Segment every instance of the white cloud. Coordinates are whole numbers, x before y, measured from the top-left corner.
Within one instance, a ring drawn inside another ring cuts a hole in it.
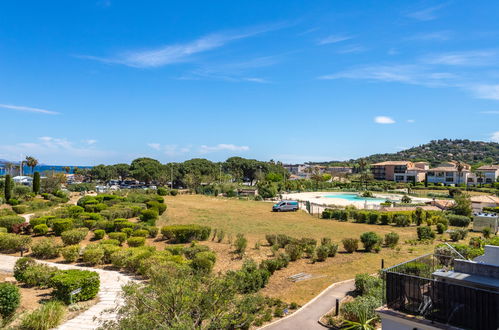
[[[97,143],[97,140],[93,139],[86,139],[88,140],[83,140],[83,142],[89,145],[93,145]]]
[[[452,52],[431,55],[423,58],[423,62],[430,64],[438,65],[461,66],[477,66],[496,65],[499,58],[499,54],[497,51],[483,50],[473,50],[475,51]]]
[[[222,151],[248,151],[250,147],[246,146],[239,146],[232,144],[219,144],[215,146],[211,146],[203,145],[201,146],[199,151],[203,154],[208,153]]]
[[[336,35],[330,35],[318,41],[318,45],[322,45],[336,43],[352,39],[353,37],[345,35],[338,35],[334,34]]]
[[[467,86],[468,89],[472,91],[477,98],[486,99],[499,100],[499,84],[493,85],[483,84],[479,84],[477,85],[471,85]]]
[[[60,113],[54,111],[38,108],[23,106],[12,105],[6,104],[0,104],[0,108],[1,108],[18,111],[27,112],[39,113],[43,114],[56,115]]]
[[[493,142],[495,142],[499,143],[499,131],[495,131],[497,132],[492,133],[490,140]]]
[[[162,145],[159,143],[149,143],[146,145],[157,151],[159,151],[163,153],[168,156],[176,156],[187,153],[191,150],[191,146],[184,147],[180,147],[177,145]]]
[[[154,49],[128,51],[113,57],[103,57],[82,55],[77,57],[108,63],[120,64],[137,68],[153,68],[173,64],[190,61],[193,55],[205,52],[219,48],[233,41],[250,37],[283,27],[283,24],[274,24],[251,28],[240,31],[224,32],[209,34],[189,42],[167,45]]]
[[[374,118],[374,122],[380,124],[393,124],[396,122],[391,117],[383,116],[377,116]]]
[[[148,143],[147,145],[151,148],[159,151],[161,147],[162,146],[158,143]]]
[[[408,118],[407,123],[415,123],[415,120],[413,119],[409,119]]]
[[[64,138],[59,138],[47,136],[43,136],[32,142],[23,142],[10,145],[0,145],[0,153],[7,159],[18,159],[20,155],[32,155],[40,160],[41,162],[65,164],[69,162],[79,163],[83,165],[95,163],[109,159],[117,154],[111,151],[100,150],[86,143],[81,144],[76,144]]]
[[[436,13],[437,11],[447,5],[448,4],[443,4],[436,6],[427,8],[409,13],[407,16],[414,19],[421,21],[428,21],[436,19],[438,17]]]

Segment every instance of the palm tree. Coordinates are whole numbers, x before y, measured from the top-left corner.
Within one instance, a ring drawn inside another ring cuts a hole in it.
[[[11,174],[12,168],[13,168],[13,164],[10,162],[6,162],[5,165],[6,172],[7,174]]]
[[[482,187],[483,180],[484,176],[483,172],[479,171],[476,174],[477,180],[480,184],[480,187]]]
[[[68,166],[64,166],[62,169],[67,173],[65,174],[69,174],[69,173],[71,170],[72,169]]]
[[[25,162],[27,166],[31,168],[31,172],[34,172],[34,168],[38,165],[38,160],[35,158],[31,156],[26,156]],[[21,165],[22,167],[22,163],[21,161]]]

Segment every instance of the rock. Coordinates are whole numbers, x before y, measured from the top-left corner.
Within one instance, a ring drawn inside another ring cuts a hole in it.
[[[4,280],[4,282],[14,284],[18,283],[17,282],[17,280],[13,277],[6,277]]]

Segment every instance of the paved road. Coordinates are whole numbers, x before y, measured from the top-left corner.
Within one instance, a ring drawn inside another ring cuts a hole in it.
[[[66,322],[57,328],[59,330],[95,329],[97,329],[102,321],[116,319],[116,314],[108,309],[114,309],[123,302],[119,295],[122,286],[133,279],[118,272],[77,266],[45,262],[45,263],[60,269],[79,269],[96,271],[100,276],[100,290],[98,294],[98,302],[87,310],[76,317]],[[0,271],[8,272],[12,272],[15,263],[18,258],[13,256],[0,255]]]
[[[323,330],[326,328],[318,323],[320,317],[335,307],[336,298],[341,299],[345,297],[348,292],[354,290],[354,280],[350,280],[345,282],[340,282],[330,287],[324,291],[312,301],[299,310],[288,317],[263,327],[266,330],[307,330],[312,329]]]

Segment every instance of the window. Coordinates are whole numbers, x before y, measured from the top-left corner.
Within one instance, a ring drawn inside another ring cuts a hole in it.
[[[427,175],[429,176],[433,176],[431,177],[435,176],[435,173],[433,172],[428,172]]]
[[[453,177],[446,177],[445,181],[448,182],[453,182],[454,181]]]
[[[453,172],[446,172],[446,177],[453,177],[453,175],[454,177]]]
[[[404,181],[404,176],[397,175],[396,177],[395,175],[395,181]]]
[[[492,179],[490,178],[486,178],[485,182],[488,183],[492,183]]]

